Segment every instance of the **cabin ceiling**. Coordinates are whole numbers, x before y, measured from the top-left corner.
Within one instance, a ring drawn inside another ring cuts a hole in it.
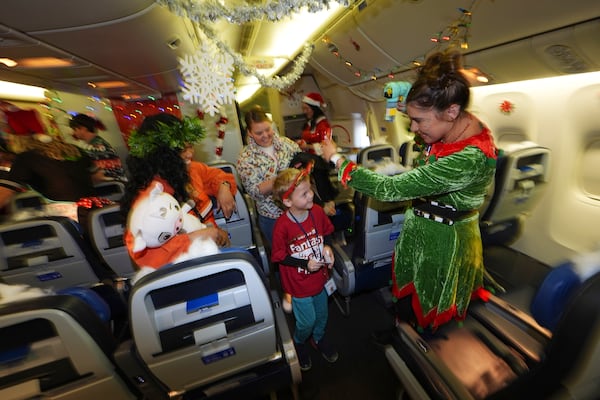
[[[578,0],[569,2],[552,0],[521,1],[515,0],[442,1],[436,0],[367,0],[360,3],[354,3],[338,21],[324,28],[312,39],[315,45],[306,73],[319,74],[324,82],[343,85],[368,98],[375,91],[370,71],[377,72],[384,76],[392,69],[399,77],[410,73],[410,61],[431,51],[433,45],[429,39],[459,17],[458,8],[473,7],[466,61],[470,65],[475,65],[492,76],[495,83],[574,72],[600,70],[600,8],[597,0]],[[193,53],[201,39],[193,24],[186,19],[176,16],[151,0],[104,0],[100,1],[44,0],[2,0],[0,8],[0,57],[19,59],[36,56],[55,57],[72,61],[71,67],[30,69],[0,65],[0,79],[74,93],[107,97],[134,96],[157,96],[178,91],[182,83],[178,67],[178,58]],[[265,57],[262,45],[269,36],[277,35],[278,24],[259,22],[242,25],[234,25],[221,22],[217,25],[221,40],[246,57]],[[122,82],[125,86],[110,88],[93,88],[90,83],[102,81]],[[354,70],[343,65],[348,59],[368,74],[356,75]],[[340,54],[336,57],[326,43],[334,43]],[[226,0],[225,4],[234,5],[242,0]]]

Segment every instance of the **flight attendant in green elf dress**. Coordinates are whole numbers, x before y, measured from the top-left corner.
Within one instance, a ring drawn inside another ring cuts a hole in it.
[[[411,122],[410,128],[424,145],[417,168],[394,176],[385,176],[359,166],[336,153],[337,146],[331,139],[322,143],[324,160],[333,162],[338,170],[338,179],[344,184],[381,201],[403,201],[412,199],[412,205],[406,212],[403,230],[395,245],[392,293],[405,304],[409,300],[415,323],[421,327],[434,329],[454,319],[461,320],[465,318],[469,302],[476,298],[486,300],[489,293],[483,286],[484,269],[478,209],[482,204],[495,173],[497,151],[490,131],[479,119],[466,110],[470,97],[469,83],[462,71],[462,58],[458,52],[437,52],[429,57],[419,71],[406,100],[407,112]]]

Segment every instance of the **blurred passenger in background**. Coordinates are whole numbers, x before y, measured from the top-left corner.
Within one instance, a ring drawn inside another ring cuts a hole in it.
[[[16,193],[23,192],[30,189],[34,189],[49,199],[57,201],[76,201],[84,197],[94,196],[92,176],[97,173],[97,169],[89,157],[76,146],[63,142],[59,137],[53,137],[43,134],[36,134],[29,136],[10,136],[8,147],[17,152],[12,163],[10,170],[0,182],[0,208],[4,207]]]
[[[73,130],[72,135],[78,141],[77,145],[92,159],[95,164],[102,172],[104,176],[103,180],[114,180],[125,181],[125,175],[121,160],[114,149],[105,139],[98,135],[98,130],[107,130],[101,121],[85,114],[77,114],[70,120],[69,125]]]

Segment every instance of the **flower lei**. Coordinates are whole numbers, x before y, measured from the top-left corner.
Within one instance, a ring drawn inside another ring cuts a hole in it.
[[[206,131],[199,118],[185,116],[179,123],[173,124],[167,124],[159,122],[156,130],[145,134],[141,134],[136,130],[132,131],[128,141],[129,150],[130,154],[136,157],[141,158],[145,157],[154,152],[161,147],[168,147],[174,149],[183,149],[186,144],[192,144],[200,141],[206,136]]]

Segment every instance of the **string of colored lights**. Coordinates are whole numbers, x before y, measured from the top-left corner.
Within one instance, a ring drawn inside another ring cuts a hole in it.
[[[322,41],[327,47],[330,53],[339,59],[343,66],[348,69],[358,78],[369,77],[372,81],[385,77],[393,79],[395,74],[420,66],[426,54],[434,50],[446,47],[455,47],[465,51],[469,46],[470,28],[473,14],[472,11],[477,0],[472,0],[471,4],[469,8],[458,8],[459,17],[446,27],[433,35],[429,38],[429,42],[433,43],[433,47],[428,49],[423,55],[413,57],[410,62],[384,69],[377,68],[373,69],[365,69],[358,66],[351,60],[343,55],[339,50],[338,46],[327,37],[323,37]],[[360,46],[356,41],[351,40],[354,47],[359,52]]]

